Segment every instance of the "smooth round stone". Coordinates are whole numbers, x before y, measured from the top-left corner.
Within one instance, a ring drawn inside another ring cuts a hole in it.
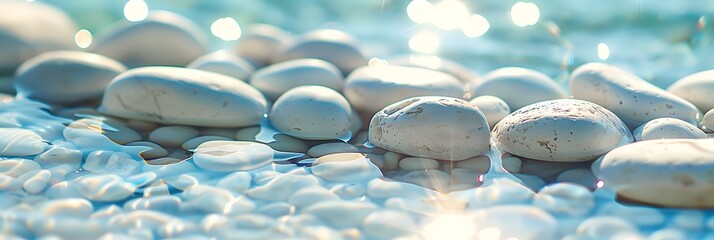
[[[312,165],[311,170],[313,174],[329,181],[338,182],[349,182],[353,183],[358,182],[367,182],[376,178],[382,177],[382,172],[363,155],[359,153],[337,153],[319,157]]]
[[[379,208],[372,203],[347,201],[327,201],[325,202],[320,202],[312,205],[302,211],[302,213],[311,214],[322,220],[326,223],[340,229],[354,227],[358,227],[367,216]]]
[[[104,89],[114,77],[127,70],[125,66],[112,59],[96,54],[78,51],[55,51],[44,53],[26,61],[18,69],[15,76],[15,86],[19,98],[30,98],[53,103],[68,104],[101,98]]]
[[[204,136],[208,135],[213,136],[218,136],[225,137],[230,139],[234,138],[239,128],[204,128],[199,131],[199,135]]]
[[[190,68],[202,70],[226,75],[242,81],[247,81],[255,69],[250,63],[226,50],[221,50],[200,57],[194,60],[185,67]]]
[[[48,145],[46,141],[42,139],[42,137],[32,131],[18,128],[0,128],[0,156],[29,156],[42,153]]]
[[[578,226],[577,231],[578,235],[582,236],[588,239],[612,239],[615,235],[623,233],[637,233],[638,231],[637,227],[631,223],[624,220],[620,218],[608,216],[597,216],[588,219],[584,221]]]
[[[222,178],[217,182],[216,186],[223,189],[226,189],[235,193],[242,194],[246,192],[251,186],[252,177],[249,173],[245,172],[234,172]]]
[[[714,108],[714,70],[707,70],[692,74],[678,80],[668,87],[667,91],[676,95],[694,104],[701,112],[706,112]]]
[[[572,99],[560,99],[533,104],[515,111],[498,123],[493,131],[494,138],[499,144],[502,150],[511,154],[538,160],[558,162],[575,162],[592,160],[615,148],[629,143],[633,141],[632,135],[625,125],[616,115],[604,108],[590,102]]]
[[[515,205],[530,204],[535,194],[531,189],[514,180],[506,179],[493,179],[494,183],[476,188],[471,194],[469,200],[468,198],[470,208],[478,209],[479,208],[500,205]]]
[[[687,233],[680,229],[670,228],[664,228],[666,229],[661,229],[654,232],[646,239],[651,240],[681,240],[692,239],[687,236]]]
[[[490,160],[488,157],[484,155],[480,155],[480,156],[473,157],[465,160],[455,162],[453,166],[456,168],[470,169],[479,171],[483,173],[487,172],[490,168]]]
[[[78,169],[80,165],[83,156],[82,152],[78,150],[65,148],[60,146],[55,146],[36,156],[34,160],[42,165],[56,166],[59,165],[68,165],[75,169]]]
[[[317,186],[320,185],[320,179],[312,175],[298,175],[284,174],[271,177],[269,182],[264,185],[258,186],[251,189],[246,192],[246,195],[254,199],[270,201],[288,201],[291,196],[299,190],[313,186]]]
[[[126,126],[139,132],[144,133],[148,133],[160,126],[156,123],[138,120],[127,120],[126,122]]]
[[[23,62],[41,53],[56,50],[70,49],[74,47],[73,41],[77,28],[70,17],[61,10],[51,5],[40,2],[31,2],[18,0],[0,1],[0,9],[3,9],[3,13],[0,17],[0,50],[3,54],[0,57],[0,73],[12,73]]]
[[[458,161],[483,154],[489,149],[489,130],[487,120],[481,111],[471,103],[459,99],[447,97],[415,97],[392,104],[373,116],[369,126],[369,141],[376,146],[392,151],[418,157]]]
[[[83,132],[90,136],[91,136],[91,132],[99,133],[105,136],[114,142],[121,144],[128,144],[128,143],[141,140],[141,135],[133,129],[127,127],[120,123],[111,121],[107,121],[99,119],[83,118],[70,123],[64,131],[63,134],[67,140],[71,140],[73,135],[78,137]]]
[[[183,211],[197,211],[205,213],[223,213],[226,205],[234,198],[233,194],[226,190],[211,186],[199,185],[188,187],[183,193],[184,202],[180,206]]]
[[[340,200],[340,197],[326,188],[319,186],[314,186],[312,187],[304,188],[296,192],[289,198],[288,202],[296,207],[300,209],[304,208],[319,202]]]
[[[356,109],[368,115],[371,115],[396,102],[409,98],[421,96],[444,96],[458,98],[464,97],[464,87],[462,83],[453,76],[434,70],[410,67],[390,66],[368,66],[357,69],[347,76],[343,91],[345,96]]]
[[[327,143],[316,145],[310,148],[307,152],[309,156],[318,158],[326,155],[338,153],[359,153],[358,149],[353,145],[347,143],[341,142],[335,142],[331,143]]]
[[[249,60],[257,67],[264,66],[273,63],[279,52],[275,49],[284,49],[292,40],[290,35],[285,31],[272,25],[262,24],[256,24],[251,26],[241,38],[239,43],[235,46],[235,52],[240,56]]]
[[[511,112],[509,107],[507,103],[501,99],[497,97],[491,96],[485,95],[487,96],[479,96],[469,101],[478,107],[484,114],[489,124],[490,129],[493,129],[496,124],[501,120],[507,116]]]
[[[282,202],[272,202],[274,203],[265,204],[256,208],[255,213],[265,216],[276,218],[276,219],[284,216],[291,215],[295,212],[295,206],[288,203]]]
[[[701,112],[691,103],[673,94],[661,89],[638,77],[618,67],[603,63],[589,63],[576,68],[570,77],[570,89],[573,97],[593,102],[606,108],[615,113],[631,130],[653,119],[667,117],[677,118],[696,125],[701,116]]]
[[[384,162],[384,166],[383,170],[386,171],[393,171],[398,170],[399,164],[399,160],[404,157],[403,156],[402,154],[394,152],[388,151],[383,156]]]
[[[436,169],[429,169],[425,170],[419,170],[409,171],[405,173],[395,176],[390,177],[396,181],[400,181],[415,184],[421,186],[425,188],[432,189],[439,192],[447,192],[450,188],[450,184],[451,176],[447,172]]]
[[[433,169],[437,169],[439,166],[439,162],[433,159],[428,158],[412,157],[408,157],[400,160],[399,164],[399,168],[403,170],[410,171],[420,170]]]
[[[148,139],[153,142],[157,143],[165,147],[174,147],[172,148],[180,147],[184,143],[193,138],[198,137],[199,131],[192,127],[188,126],[165,126],[154,129],[149,135]]]
[[[657,139],[702,139],[707,138],[707,134],[695,126],[687,122],[674,118],[659,118],[650,121],[634,129],[633,134],[636,141],[652,140]]]
[[[705,208],[714,208],[714,197],[710,194],[714,189],[710,182],[714,182],[714,154],[714,139],[665,139],[638,142],[615,149],[593,164],[593,171],[598,178],[604,181],[607,186],[617,192],[619,197],[642,202],[670,207]]]
[[[8,159],[4,160],[0,160],[0,175],[8,176],[14,178],[19,178],[25,174],[29,172],[39,170],[41,169],[40,165],[35,162],[31,160],[19,159]]]
[[[94,208],[91,202],[85,199],[79,198],[70,198],[66,199],[55,199],[44,202],[38,205],[38,211],[46,216],[61,217],[68,217],[85,218],[90,216],[94,212]]]
[[[530,69],[515,67],[507,67],[494,70],[486,74],[480,79],[473,80],[469,84],[472,96],[476,97],[489,95],[499,98],[508,104],[511,110],[516,110],[528,105],[542,101],[566,98],[567,96],[563,90],[553,79],[542,73]]]
[[[194,69],[171,67],[145,67],[129,70],[116,77],[106,88],[101,105],[98,110],[103,113],[130,119],[141,120],[169,124],[180,124],[211,127],[238,127],[258,124],[267,110],[267,102],[260,92],[249,85],[241,81],[228,76]]]
[[[304,141],[294,137],[282,134],[277,134],[273,136],[275,141],[266,144],[277,151],[288,152],[296,152],[303,153],[308,151],[308,146]],[[235,136],[236,140],[241,141],[255,141],[255,136],[260,132],[260,127],[249,127],[237,131]]]
[[[274,104],[269,116],[272,126],[281,132],[288,135],[298,138],[310,140],[323,140],[338,139],[346,137],[350,133],[351,113],[351,107],[345,98],[339,93],[329,88],[321,86],[302,86],[290,90],[282,95]]]
[[[595,205],[595,200],[593,195],[590,190],[580,185],[565,183],[557,183],[555,184],[549,185],[540,190],[534,197],[533,204],[538,207],[542,208],[554,214],[570,216],[584,216],[594,209]]]
[[[28,193],[33,194],[37,194],[44,190],[48,184],[51,176],[51,172],[48,170],[41,170],[34,174],[35,175],[29,177],[23,184],[23,189]]]
[[[306,33],[296,39],[292,43],[285,47],[281,53],[276,57],[276,62],[281,62],[295,59],[308,58],[312,58],[321,59],[332,63],[340,69],[345,74],[352,72],[356,68],[367,65],[367,60],[361,49],[357,46],[358,42],[350,35],[341,31],[329,29],[321,29]]]
[[[96,42],[90,50],[94,52],[117,60],[130,67],[166,65],[173,66],[184,66],[205,53],[207,48],[207,39],[199,27],[189,19],[174,13],[166,11],[153,11],[148,14],[147,18],[141,21],[129,23],[122,22],[104,31],[102,35],[98,36]]]
[[[713,133],[714,131],[714,109],[712,109],[705,114],[699,126],[704,131],[708,133]]]
[[[100,150],[90,153],[87,157],[82,167],[87,171],[100,174],[110,173],[125,177],[133,174],[141,167],[139,162],[126,153]]]
[[[528,206],[495,206],[469,214],[472,222],[466,224],[465,226],[475,226],[474,233],[478,236],[486,236],[491,235],[485,231],[499,232],[504,239],[509,238],[524,240],[551,239],[558,239],[558,225],[555,218],[543,210],[536,207]],[[463,223],[453,223],[445,220],[445,224],[459,224],[460,227]],[[457,231],[463,229],[453,229]]]
[[[252,170],[265,165],[271,162],[273,158],[273,151],[269,146],[260,143],[239,141],[209,141],[201,144],[194,150],[193,159],[195,164],[199,167],[206,170],[220,172],[228,172]]]
[[[600,206],[596,214],[597,215],[614,216],[625,220],[636,225],[646,227],[652,227],[661,226],[667,218],[660,209],[644,206],[623,205],[616,202],[610,202],[612,203],[607,203]]]
[[[465,84],[471,81],[477,81],[474,79],[479,79],[478,74],[461,64],[452,60],[441,57],[431,56],[411,55],[396,58],[388,61],[388,64],[399,66],[416,67],[436,70],[442,72],[446,73],[455,77]]]
[[[451,175],[450,182],[450,191],[454,192],[455,191],[459,191],[474,188],[480,185],[479,177],[483,175],[483,172],[477,170],[461,168],[453,168],[449,170],[450,177]]]
[[[124,205],[124,209],[128,211],[147,210],[165,213],[170,214],[178,212],[180,209],[180,205],[182,202],[180,198],[176,196],[154,196],[152,197],[138,198],[127,201]]]
[[[326,61],[318,59],[296,59],[271,65],[256,71],[252,76],[250,80],[250,84],[265,94],[266,97],[274,100],[287,91],[296,87],[307,85],[318,85],[327,87],[337,91],[341,91],[343,86],[343,75],[336,66]]]
[[[107,174],[105,175],[92,175],[84,176],[74,181],[75,186],[84,197],[92,201],[117,201],[125,199],[132,195],[137,187],[130,183],[124,181],[122,177],[111,174]]]
[[[168,155],[168,152],[163,148],[155,143],[147,141],[136,141],[138,142],[133,142],[126,145],[129,146],[143,146],[148,147],[151,149],[144,151],[143,150],[140,154],[143,158],[148,159],[152,159],[164,157]]]

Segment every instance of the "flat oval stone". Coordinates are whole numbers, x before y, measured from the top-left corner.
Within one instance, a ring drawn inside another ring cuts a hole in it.
[[[489,124],[490,129],[493,129],[496,124],[502,119],[506,117],[511,111],[509,106],[506,102],[499,98],[494,96],[484,95],[486,96],[479,96],[469,101],[478,107],[484,114]]]
[[[54,51],[42,54],[26,61],[19,67],[15,77],[15,85],[19,98],[31,98],[49,102],[66,104],[89,100],[100,99],[104,89],[113,78],[126,69],[122,64],[112,59],[96,54],[77,51]]]
[[[239,80],[246,81],[248,80],[255,69],[250,63],[228,51],[221,50],[200,57],[194,60],[185,67],[196,69],[227,75]]]
[[[18,0],[0,2],[0,9],[3,9],[3,13],[0,17],[0,50],[3,54],[0,57],[0,73],[12,73],[23,62],[41,53],[48,51],[70,49],[74,47],[73,37],[77,30],[76,26],[70,17],[61,10],[51,5],[40,2],[30,2]]]
[[[511,110],[516,110],[528,105],[538,102],[550,100],[566,98],[566,94],[556,82],[545,74],[530,69],[515,67],[506,67],[489,72],[480,79],[476,79],[469,83],[471,91],[471,95],[475,97],[487,95],[498,97],[507,103]]]
[[[0,160],[0,175],[8,176],[14,178],[19,178],[25,174],[29,172],[39,170],[41,169],[40,165],[35,162],[31,160],[21,159],[8,159],[4,160]]]
[[[633,130],[633,134],[637,142],[638,141],[660,139],[700,139],[707,138],[707,134],[695,126],[687,122],[674,118],[659,118],[650,121]]]
[[[447,97],[415,97],[395,103],[385,108],[373,117],[369,126],[369,141],[376,146],[392,151],[418,157],[458,161],[483,154],[489,149],[489,130],[487,120],[481,111],[474,105],[463,100]]]
[[[145,67],[129,70],[119,75],[107,86],[99,111],[106,114],[132,119],[149,121],[167,124],[180,124],[213,127],[235,127],[257,125],[261,120],[267,109],[267,102],[260,92],[243,82],[224,75],[193,69],[170,67]]]
[[[433,169],[437,169],[439,166],[439,162],[433,159],[428,158],[412,157],[407,157],[400,160],[399,165],[400,169],[408,171],[420,170]]]
[[[153,11],[148,14],[147,18],[141,21],[128,23],[122,22],[104,31],[102,35],[98,36],[96,42],[90,50],[94,52],[117,60],[130,67],[166,65],[173,66],[185,66],[206,52],[207,39],[199,27],[189,19],[180,15],[166,11]]]
[[[291,36],[284,30],[271,25],[263,24],[256,24],[251,26],[241,38],[239,43],[235,46],[235,52],[240,56],[247,59],[257,67],[261,67],[273,63],[279,52],[275,49],[284,49],[292,40]]]
[[[298,152],[303,153],[308,151],[308,147],[306,143],[302,140],[294,137],[282,134],[277,134],[273,136],[275,141],[266,144],[277,151],[288,152]],[[235,135],[235,139],[239,141],[256,141],[255,136],[260,132],[260,127],[248,127],[237,131]]]
[[[199,131],[192,127],[188,126],[164,126],[155,129],[149,134],[148,139],[153,142],[157,143],[165,147],[179,147],[185,142],[199,135]]]
[[[307,152],[308,155],[312,157],[320,157],[331,154],[340,153],[357,153],[360,151],[353,145],[342,142],[334,142],[332,143],[327,143],[316,145],[310,148]]]
[[[667,91],[676,95],[688,101],[697,106],[700,111],[706,112],[714,108],[714,70],[707,70],[692,74],[678,80],[668,87]]]
[[[444,96],[458,98],[464,97],[464,87],[462,83],[453,76],[438,71],[420,68],[392,66],[375,66],[373,67],[364,67],[354,70],[351,74],[347,76],[343,91],[346,97],[355,108],[368,115],[372,115],[393,103],[412,97],[423,96]]]
[[[296,59],[271,65],[256,71],[250,80],[250,84],[263,93],[270,99],[276,99],[285,92],[295,87],[307,85],[318,85],[327,87],[337,91],[341,91],[343,84],[343,76],[339,69],[334,65],[326,61],[318,59]]]
[[[313,163],[311,169],[313,174],[329,181],[340,182],[348,182],[352,183],[359,182],[368,182],[376,178],[382,177],[382,172],[363,155],[359,153],[338,153],[320,157]]]
[[[340,139],[345,137],[350,134],[351,112],[351,107],[345,98],[339,93],[329,88],[321,86],[301,86],[293,89],[285,93],[275,102],[269,116],[272,126],[281,132],[288,135],[298,138],[310,140],[321,140]]]
[[[629,143],[633,141],[632,135],[625,125],[616,115],[604,108],[590,102],[572,99],[561,99],[541,102],[517,110],[499,122],[493,130],[494,139],[498,142],[501,149],[514,155],[545,161],[560,162],[575,162],[592,160],[615,148]]]
[[[696,125],[701,117],[701,112],[691,103],[673,94],[663,90],[632,74],[618,67],[603,63],[588,63],[577,68],[573,72],[570,79],[570,89],[573,97],[595,103],[614,112],[631,130],[653,119],[667,117],[677,118]]]
[[[100,119],[86,118],[82,118],[70,123],[64,131],[65,138],[68,140],[72,139],[71,135],[77,135],[78,138],[84,132],[87,136],[91,135],[91,132],[99,133],[105,136],[114,142],[121,144],[125,144],[136,141],[141,140],[141,135],[132,129],[127,127],[120,123],[112,121],[108,121]]]
[[[554,214],[569,216],[584,216],[594,209],[595,205],[595,200],[593,195],[590,190],[580,185],[565,183],[557,183],[555,184],[549,185],[540,190],[534,197],[533,202],[534,205],[542,208]]]
[[[73,183],[79,192],[87,199],[94,201],[117,201],[125,199],[132,195],[137,187],[130,183],[126,182],[119,176],[111,174],[107,174],[105,175],[96,175],[84,176],[73,181]]]
[[[694,208],[714,208],[714,197],[711,193],[714,189],[714,174],[714,139],[663,139],[638,142],[615,149],[593,164],[593,171],[598,178],[604,181],[607,186],[617,192],[618,196],[630,200],[669,207]]]
[[[0,128],[0,156],[28,156],[42,153],[48,145],[43,139],[42,137],[32,131],[18,128]]]
[[[277,57],[277,62],[281,62],[289,60],[305,58],[315,58],[324,60],[332,63],[340,69],[343,74],[348,74],[357,68],[367,64],[367,59],[362,51],[357,45],[357,41],[350,35],[342,31],[330,29],[321,29],[309,32],[299,37],[285,48]]]
[[[209,141],[201,144],[195,149],[193,157],[194,163],[199,167],[206,170],[220,172],[228,172],[252,170],[267,164],[271,162],[273,158],[273,150],[268,146],[264,144],[253,142],[231,141]]]

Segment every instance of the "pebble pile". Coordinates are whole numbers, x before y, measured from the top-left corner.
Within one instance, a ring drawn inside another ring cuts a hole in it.
[[[587,63],[577,68],[570,77],[567,89],[537,70],[513,67],[497,69],[481,77],[455,62],[446,62],[439,68],[402,64],[368,66],[367,53],[350,34],[326,28],[295,36],[270,25],[255,25],[234,48],[212,52],[202,31],[191,20],[171,12],[151,12],[144,21],[119,23],[103,33],[88,51],[72,49],[70,40],[77,27],[61,10],[42,3],[12,0],[0,1],[1,12],[23,18],[0,17],[0,73],[14,72],[13,84],[18,94],[3,96],[0,105],[0,239],[523,239],[714,239],[714,165],[714,69],[682,78],[665,91],[618,67],[602,63]],[[43,32],[19,32],[28,26],[43,26]]]

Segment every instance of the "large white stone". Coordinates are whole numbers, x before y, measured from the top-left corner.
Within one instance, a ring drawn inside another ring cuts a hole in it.
[[[664,139],[638,142],[621,147],[610,152],[593,164],[593,171],[598,178],[604,181],[607,186],[617,192],[618,196],[631,200],[670,207],[703,208],[714,208],[714,197],[711,193],[714,189],[714,173],[714,139]]]
[[[412,97],[423,96],[442,96],[460,98],[464,96],[464,87],[462,83],[453,76],[438,71],[426,69],[409,67],[389,66],[375,66],[373,67],[364,67],[357,69],[347,76],[343,92],[345,96],[355,108],[366,114],[371,115],[377,112],[393,103]]]
[[[321,29],[306,33],[293,41],[276,57],[276,62],[280,62],[290,60],[304,58],[313,58],[322,59],[332,63],[338,67],[345,75],[359,67],[367,64],[367,59],[361,49],[358,47],[357,40],[347,33],[338,30],[328,29]]]
[[[566,94],[556,82],[545,74],[530,69],[515,67],[507,67],[494,70],[486,74],[480,79],[475,79],[468,83],[472,97],[476,97],[488,95],[498,97],[507,103],[511,110],[516,110],[533,103],[549,100],[565,98]]]
[[[490,129],[493,129],[497,123],[508,115],[511,111],[510,107],[506,102],[501,99],[497,97],[488,95],[483,95],[470,100],[471,103],[476,105],[485,115],[488,121]]]
[[[42,153],[48,145],[39,135],[29,130],[17,128],[0,128],[0,156],[28,156]]]
[[[60,10],[50,5],[39,2],[31,2],[19,0],[0,1],[0,9],[2,9],[2,14],[0,14],[0,54],[0,73],[12,73],[24,61],[44,52],[58,50],[72,49],[74,46],[73,37],[77,30],[77,28],[69,16]]]
[[[250,63],[228,51],[221,50],[200,57],[194,60],[185,67],[218,73],[230,76],[239,80],[246,81],[248,80],[255,69]]]
[[[351,115],[351,107],[345,98],[339,93],[329,88],[321,86],[302,86],[291,90],[283,94],[274,104],[269,116],[272,126],[283,133],[298,138],[312,140],[319,140],[340,139],[345,137],[350,133]]]
[[[695,105],[673,94],[659,88],[625,70],[615,66],[603,63],[589,63],[579,67],[573,71],[570,81],[570,89],[573,97],[589,101],[602,106],[616,114],[629,128],[633,129],[653,119],[665,117],[677,118],[696,125],[701,117],[701,113]]]
[[[707,134],[695,126],[687,122],[674,118],[659,118],[650,121],[640,126],[633,130],[633,134],[637,142],[638,141],[660,139],[698,139],[707,138]]]
[[[235,127],[257,125],[261,120],[267,109],[267,102],[260,92],[243,82],[227,76],[194,69],[171,67],[144,67],[130,70],[117,76],[107,87],[99,111],[106,114],[132,119],[149,121],[168,124],[179,124],[214,127]]]
[[[414,97],[392,104],[372,117],[369,127],[369,141],[376,146],[392,151],[409,155],[420,157],[449,160],[462,160],[483,154],[489,149],[489,129],[487,121],[482,112],[474,105],[463,100],[447,97]]]
[[[268,99],[276,99],[285,92],[296,87],[306,85],[318,85],[327,87],[337,91],[341,91],[343,84],[343,75],[337,67],[326,61],[318,59],[296,59],[271,65],[256,71],[250,80],[250,84],[265,94]]]
[[[502,150],[515,155],[544,161],[565,162],[575,162],[592,160],[615,148],[633,142],[633,136],[622,121],[613,113],[602,107],[590,102],[572,99],[560,99],[536,103],[517,110],[499,122],[493,130],[493,135]]]
[[[700,111],[706,112],[714,108],[714,70],[707,70],[692,74],[678,80],[667,88],[667,91],[676,95],[688,101],[697,106]]]
[[[127,69],[122,64],[114,60],[100,55],[77,51],[54,51],[42,54],[26,61],[18,69],[15,79],[15,86],[19,97],[31,98],[56,103],[72,103],[87,100],[92,100],[100,98],[106,85],[117,75]]]
[[[178,66],[184,66],[205,53],[207,48],[207,40],[200,28],[189,19],[174,13],[166,11],[151,11],[145,20],[130,23],[122,22],[106,30],[96,38],[96,43],[92,46],[91,51],[117,60],[130,67],[163,65]]]

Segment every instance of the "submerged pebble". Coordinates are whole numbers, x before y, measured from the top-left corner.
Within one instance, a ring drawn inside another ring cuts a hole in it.
[[[200,168],[211,171],[224,172],[242,171],[251,170],[262,166],[272,161],[273,157],[273,150],[268,146],[260,143],[236,141],[209,141],[201,144],[194,150],[193,159],[195,164]]]
[[[0,128],[0,156],[28,156],[42,153],[48,145],[39,135],[29,130],[16,128]]]

